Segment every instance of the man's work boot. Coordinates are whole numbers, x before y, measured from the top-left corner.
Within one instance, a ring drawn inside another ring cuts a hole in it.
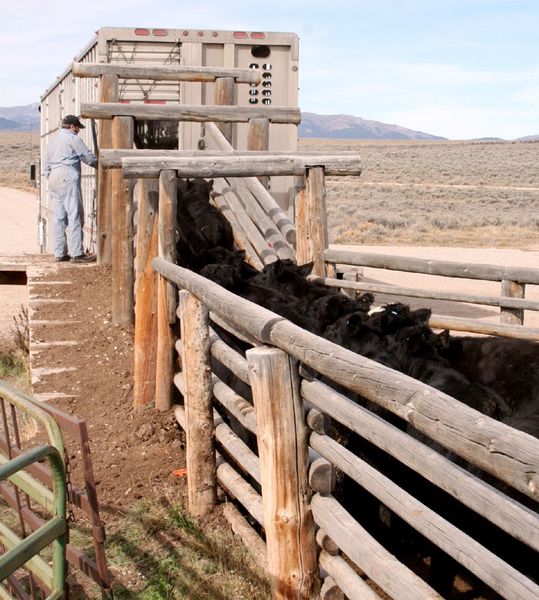
[[[71,262],[76,263],[87,263],[96,262],[96,256],[92,254],[86,254],[77,256],[71,258]]]

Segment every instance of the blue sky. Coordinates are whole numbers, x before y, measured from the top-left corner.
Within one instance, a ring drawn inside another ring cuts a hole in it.
[[[126,26],[284,31],[296,32],[300,37],[300,106],[301,110],[323,114],[348,114],[399,125],[453,139],[496,136],[508,139],[539,133],[539,2],[535,0],[354,0],[264,0],[216,0],[192,2],[165,0],[88,0],[84,2],[60,0],[3,0],[0,25],[0,106],[23,105],[38,101],[41,94],[91,38],[95,30],[103,26]]]

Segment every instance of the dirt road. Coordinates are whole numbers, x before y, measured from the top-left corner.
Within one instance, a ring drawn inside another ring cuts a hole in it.
[[[27,254],[37,254],[39,250],[37,234],[37,221],[38,215],[37,196],[34,194],[8,188],[0,187],[0,244],[0,264],[6,262],[12,262],[11,257]],[[13,316],[18,315],[22,305],[26,307],[28,294],[25,286],[0,286],[0,342],[10,336],[10,329],[13,322]]]

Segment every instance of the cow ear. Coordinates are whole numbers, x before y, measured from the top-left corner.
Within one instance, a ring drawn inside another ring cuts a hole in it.
[[[450,343],[450,331],[446,329],[441,332],[437,335],[437,337],[441,344],[444,349],[448,348]]]
[[[272,268],[274,273],[276,277],[278,277],[282,275],[284,271],[284,266],[283,262],[279,259],[272,263]]]
[[[432,309],[419,309],[415,311],[415,313],[416,319],[418,324],[423,325],[427,325],[432,313]]]
[[[306,263],[298,267],[298,273],[303,276],[306,277],[311,273],[314,266],[314,261],[312,262]]]

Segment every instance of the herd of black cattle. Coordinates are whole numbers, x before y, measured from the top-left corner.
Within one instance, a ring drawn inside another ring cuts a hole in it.
[[[245,261],[245,253],[235,249],[231,225],[210,202],[212,180],[180,180],[178,187],[177,220],[177,263],[202,275],[238,295],[273,311],[305,329],[379,363],[417,379],[453,397],[482,413],[539,438],[539,344],[530,341],[495,337],[452,337],[447,331],[437,334],[430,329],[428,323],[431,313],[429,309],[411,310],[409,306],[401,303],[388,304],[375,312],[371,311],[374,295],[366,293],[354,299],[340,292],[308,279],[313,264],[298,266],[290,260],[276,260],[259,271]],[[443,562],[444,584],[434,579],[432,584],[447,594],[447,564]],[[461,511],[449,499],[445,502],[449,516]],[[416,482],[414,492],[421,488],[426,496],[438,493]],[[412,472],[403,477],[401,468],[396,479],[411,481],[415,476]],[[508,554],[513,554],[512,546],[507,539],[503,544]],[[366,456],[365,443],[354,450]],[[519,566],[523,556],[519,549]],[[501,532],[496,535],[505,540]]]

